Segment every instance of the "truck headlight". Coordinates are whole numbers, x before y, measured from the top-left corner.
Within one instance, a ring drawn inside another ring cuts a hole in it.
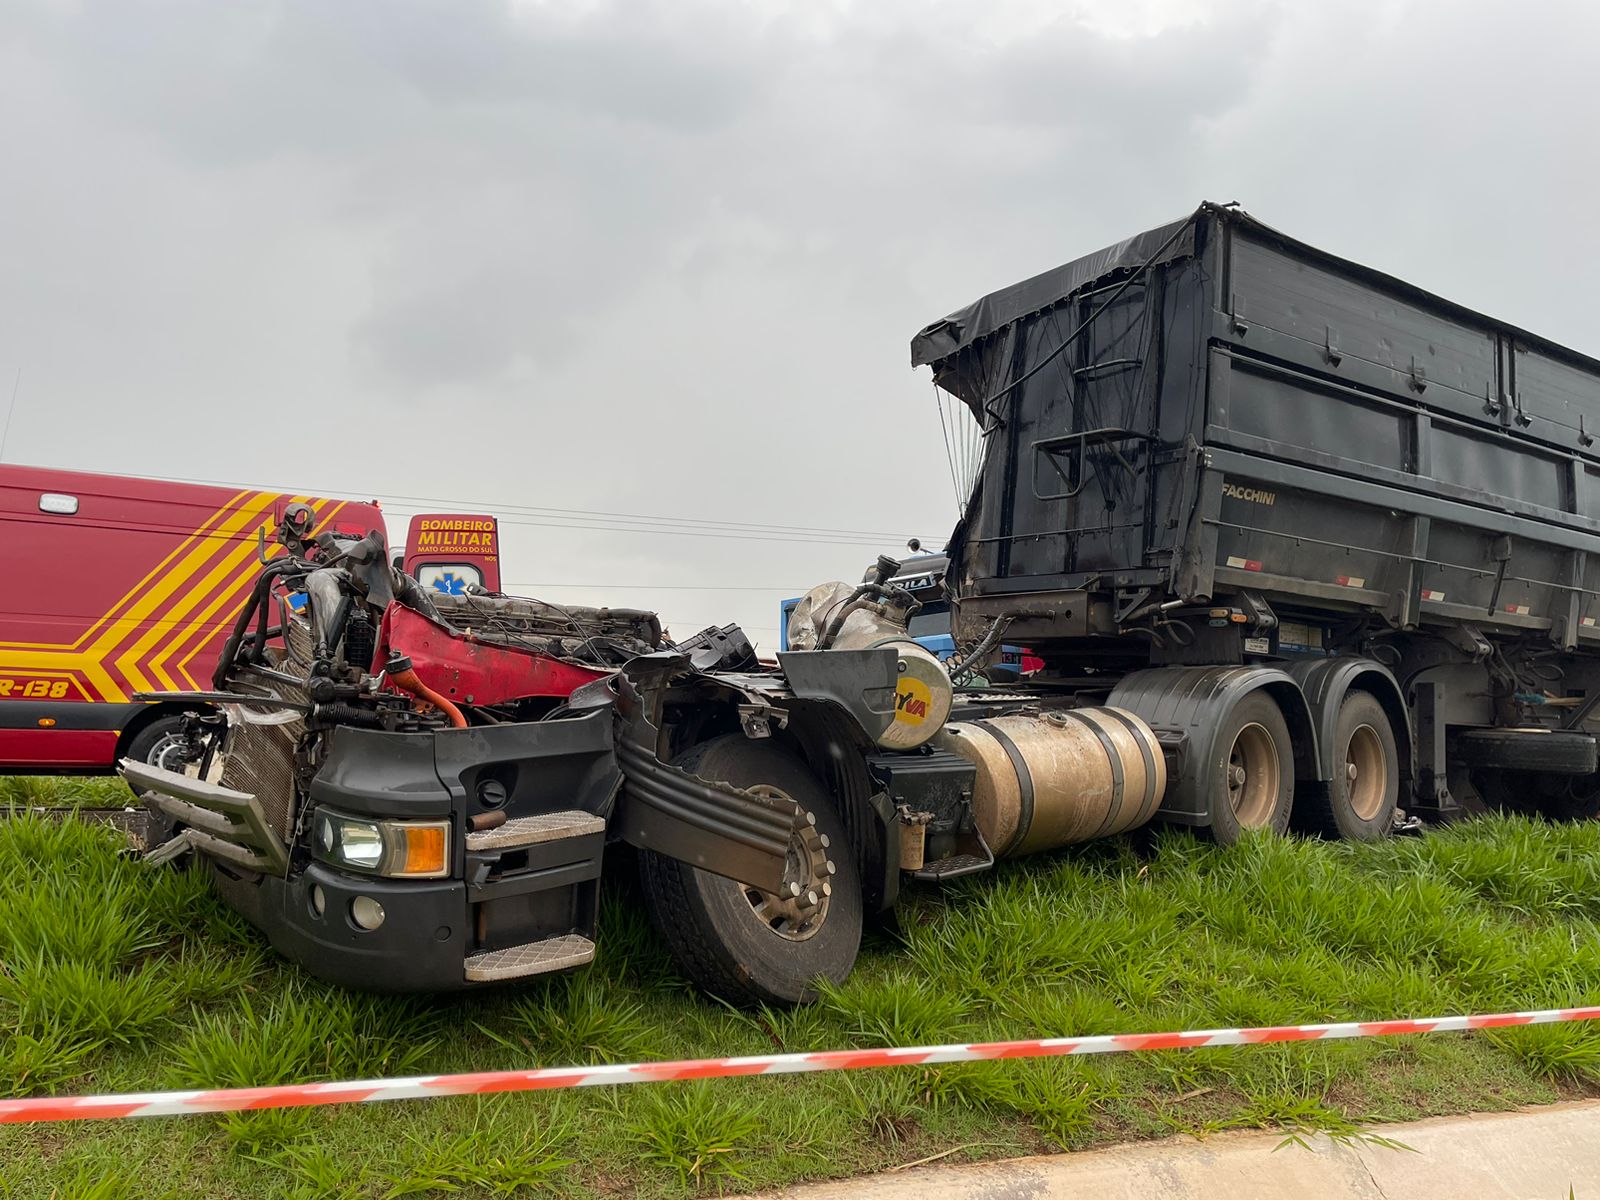
[[[440,878],[449,874],[449,820],[372,819],[352,816],[324,809],[317,813],[314,824],[313,855],[321,861],[350,870],[396,878]]]

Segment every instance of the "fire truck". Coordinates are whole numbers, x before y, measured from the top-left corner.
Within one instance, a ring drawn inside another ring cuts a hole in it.
[[[226,635],[265,562],[283,549],[265,534],[279,528],[290,505],[304,504],[314,516],[314,528],[358,536],[386,528],[378,503],[0,464],[0,572],[11,584],[0,595],[0,773],[109,773],[120,758],[159,763],[178,750],[184,714],[206,709],[198,703],[139,699],[146,694],[204,691],[215,670]],[[469,514],[424,514],[413,518],[404,564],[426,586],[454,594],[500,587],[495,518]]]

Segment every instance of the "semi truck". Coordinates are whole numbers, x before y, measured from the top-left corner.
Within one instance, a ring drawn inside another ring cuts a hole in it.
[[[1586,556],[1600,550],[1600,362],[1279,233],[1234,207],[1203,204],[1188,216],[984,297],[917,333],[911,356],[978,424],[982,450],[942,577],[958,654],[944,662],[914,637],[920,598],[886,558],[863,581],[822,583],[795,604],[775,669],[728,662],[714,647],[672,648],[648,627],[597,610],[545,631],[507,600],[423,604],[358,545],[284,531],[279,573],[258,585],[214,680],[232,704],[187,774],[129,762],[123,772],[209,858],[222,893],[308,970],[351,986],[401,991],[471,988],[577,966],[594,956],[596,897],[604,871],[637,870],[643,904],[688,978],[733,1003],[802,1003],[852,969],[864,922],[891,911],[906,880],[934,883],[993,869],[996,862],[1163,822],[1194,827],[1222,843],[1301,827],[1330,837],[1378,839],[1407,814],[1437,823],[1497,804],[1593,819],[1600,794],[1591,717],[1600,697],[1600,594]],[[1030,648],[1041,667],[1004,688],[964,686],[1009,638]],[[422,639],[439,665],[502,664],[449,696],[420,682],[411,650]],[[306,601],[277,619],[273,597],[284,589]],[[349,621],[381,628],[376,643],[350,638]]]
[[[228,630],[261,568],[260,556],[281,551],[265,534],[277,528],[290,505],[308,505],[315,529],[361,535],[386,526],[378,503],[17,465],[0,465],[0,558],[8,585],[0,595],[0,774],[111,774],[122,757],[161,763],[181,748],[184,716],[211,706],[139,698],[146,693],[198,688],[213,675]],[[499,586],[495,519],[485,515],[421,514],[412,519],[404,565],[426,585],[455,592]]]

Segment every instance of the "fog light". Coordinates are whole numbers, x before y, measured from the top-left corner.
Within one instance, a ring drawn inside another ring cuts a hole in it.
[[[351,901],[350,910],[352,921],[361,929],[371,931],[380,927],[385,918],[384,909],[378,901],[368,896],[357,896]]]
[[[320,885],[313,884],[309,892],[309,902],[314,915],[320,918],[325,915],[326,905],[326,897],[324,891]]]

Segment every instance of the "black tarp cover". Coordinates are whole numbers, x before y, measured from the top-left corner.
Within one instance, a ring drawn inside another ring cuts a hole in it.
[[[912,367],[937,363],[1001,330],[1020,318],[1055,306],[1086,285],[1119,272],[1130,271],[1142,265],[1186,224],[1191,228],[1175,240],[1159,261],[1167,262],[1185,258],[1194,252],[1194,219],[1194,214],[1139,234],[1054,269],[989,294],[921,330],[911,342]],[[957,396],[971,403],[973,399],[956,391]],[[975,373],[987,377],[987,370]]]

